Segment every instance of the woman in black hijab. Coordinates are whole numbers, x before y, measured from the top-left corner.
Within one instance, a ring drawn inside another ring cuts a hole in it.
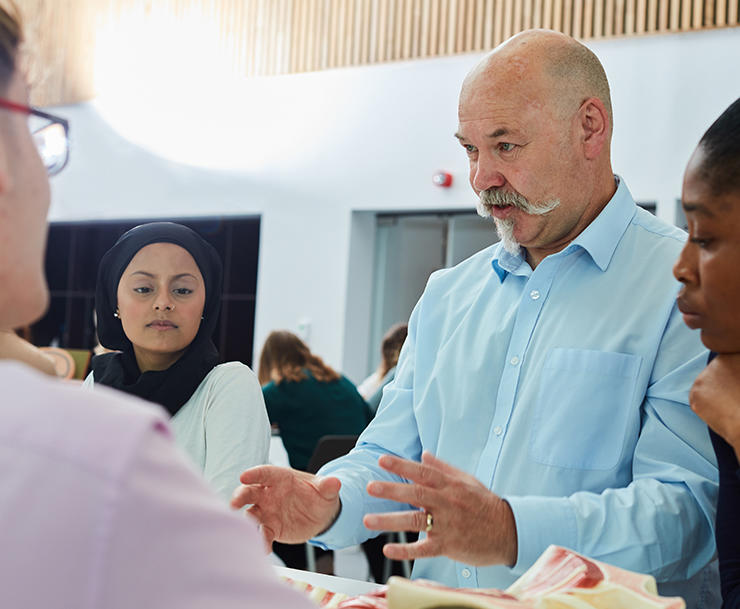
[[[138,226],[126,232],[104,256],[99,268],[95,302],[100,344],[114,352],[95,356],[86,386],[105,385],[162,405],[173,416],[172,425],[177,441],[202,469],[207,478],[226,499],[239,483],[239,474],[248,467],[267,462],[269,447],[269,428],[260,386],[253,372],[241,362],[219,363],[219,354],[211,339],[221,306],[222,266],[215,249],[191,229],[175,223],[157,222]]]

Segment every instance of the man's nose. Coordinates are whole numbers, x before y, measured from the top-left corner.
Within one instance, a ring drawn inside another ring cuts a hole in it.
[[[473,169],[471,177],[471,184],[476,192],[480,192],[492,188],[499,188],[505,185],[506,179],[500,169],[500,164],[490,157],[481,155],[477,163]]]

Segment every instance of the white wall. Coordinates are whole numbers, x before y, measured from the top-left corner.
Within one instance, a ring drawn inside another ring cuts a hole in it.
[[[474,200],[466,181],[466,159],[452,135],[456,129],[457,94],[461,80],[480,54],[228,83],[197,73],[186,83],[171,83],[163,74],[161,91],[150,85],[143,90],[120,74],[120,88],[91,103],[56,110],[71,119],[73,150],[70,166],[53,181],[52,221],[229,214],[262,214],[254,356],[272,328],[295,328],[300,320],[310,320],[311,348],[355,379],[365,371],[369,311],[361,306],[370,293],[373,228],[372,214],[356,215],[357,210],[472,209]],[[740,56],[740,28],[596,42],[590,45],[603,61],[612,86],[615,126],[613,157],[615,170],[626,178],[636,199],[658,201],[658,214],[671,221],[684,165],[703,130],[740,92],[737,67]],[[456,180],[450,189],[435,188],[430,179],[437,168],[451,172]]]

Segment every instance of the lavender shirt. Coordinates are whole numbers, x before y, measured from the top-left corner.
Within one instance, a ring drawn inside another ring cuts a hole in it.
[[[93,393],[41,375],[18,363],[2,362],[0,366],[0,410],[3,421],[0,433],[0,607],[73,609],[190,608],[311,608],[310,600],[281,584],[268,562],[256,527],[242,515],[229,512],[173,444],[163,410],[103,388]]]

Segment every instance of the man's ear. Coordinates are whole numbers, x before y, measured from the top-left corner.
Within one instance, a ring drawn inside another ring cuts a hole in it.
[[[584,153],[587,159],[592,160],[598,157],[601,153],[605,146],[608,146],[610,135],[610,117],[603,103],[599,98],[591,97],[584,101],[579,110],[578,115],[580,125]]]

